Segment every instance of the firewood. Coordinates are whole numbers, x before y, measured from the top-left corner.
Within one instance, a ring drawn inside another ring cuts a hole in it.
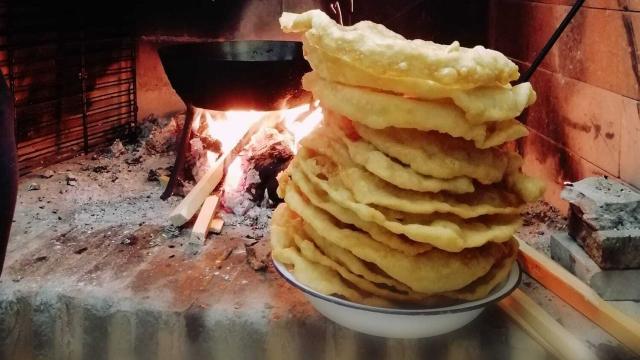
[[[208,195],[212,192],[222,179],[227,168],[237,155],[249,142],[252,136],[263,127],[275,126],[279,118],[266,116],[263,119],[256,122],[247,128],[243,135],[237,142],[232,150],[222,155],[200,180],[170,215],[170,221],[175,226],[181,226],[191,219],[203,203]]]
[[[550,352],[557,357],[563,359],[596,359],[595,355],[581,342],[557,322],[528,296],[517,288],[510,296],[499,302],[499,306],[531,336]]]
[[[534,249],[523,241],[518,239],[520,247],[519,252],[519,261],[525,271],[549,290],[556,294],[563,300],[613,336],[637,354],[640,354],[640,324],[624,314],[603,299],[591,288],[550,258]]]
[[[191,233],[191,243],[195,243],[201,245],[203,245],[206,239],[209,229],[209,224],[216,210],[219,203],[219,199],[218,196],[213,195],[207,197],[200,211]]]
[[[170,215],[170,221],[175,226],[180,226],[189,221],[201,206],[207,197],[219,183],[223,177],[224,171],[224,158],[220,158],[207,172],[174,210]],[[206,221],[207,228],[210,219]]]
[[[211,219],[211,220],[209,224],[209,231],[213,232],[215,234],[220,234],[222,230],[224,224],[224,220],[221,218],[213,216],[215,217]]]

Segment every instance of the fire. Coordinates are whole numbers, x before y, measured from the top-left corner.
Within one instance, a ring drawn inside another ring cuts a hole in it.
[[[241,157],[236,157],[231,163],[227,169],[227,173],[226,173],[224,185],[225,191],[233,190],[238,188],[242,180],[242,175],[243,175],[241,163]]]
[[[268,116],[279,116],[284,127],[293,137],[292,151],[296,153],[299,141],[312,131],[322,119],[322,113],[318,103],[314,102],[288,109],[280,110],[276,112],[246,111],[218,111],[197,109],[193,130],[202,132],[204,126],[210,136],[220,141],[221,145],[221,154],[207,152],[207,161],[211,167],[220,155],[230,152],[242,138],[252,126]],[[227,172],[227,178],[238,177],[231,172],[242,170],[232,163]]]
[[[316,101],[316,103],[305,105],[283,111],[284,122],[285,126],[294,136],[294,146],[291,150],[296,154],[299,142],[315,128],[319,124],[322,119],[322,112]]]

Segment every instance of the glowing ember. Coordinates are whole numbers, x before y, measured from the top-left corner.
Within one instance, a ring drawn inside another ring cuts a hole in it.
[[[227,172],[225,178],[224,186],[225,192],[235,189],[239,187],[243,177],[241,162],[241,157],[236,157],[232,162],[227,169]]]

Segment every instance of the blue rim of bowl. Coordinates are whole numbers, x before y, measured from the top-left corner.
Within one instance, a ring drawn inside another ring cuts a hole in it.
[[[334,304],[364,311],[397,315],[436,315],[466,312],[487,307],[489,305],[496,303],[511,294],[520,285],[522,278],[522,271],[519,262],[515,261],[505,282],[498,288],[493,290],[492,293],[483,299],[473,301],[439,308],[413,309],[382,308],[356,303],[328,295],[322,294],[298,282],[284,265],[272,259],[275,268],[279,275],[292,285],[306,294]],[[509,288],[506,288],[511,278],[515,270],[517,278]],[[284,273],[282,269],[286,270],[288,275]],[[495,296],[496,292],[500,294]]]

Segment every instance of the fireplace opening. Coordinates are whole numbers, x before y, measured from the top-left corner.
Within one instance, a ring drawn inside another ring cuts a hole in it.
[[[458,39],[463,47],[483,46],[503,52],[524,73],[571,6],[567,1],[492,0],[466,1],[249,0],[108,2],[98,11],[78,1],[52,2],[0,0],[0,68],[10,94],[0,104],[0,115],[14,107],[17,199],[15,214],[0,219],[11,226],[6,259],[0,278],[0,335],[0,359],[31,359],[47,353],[63,358],[91,358],[95,354],[116,358],[232,358],[282,357],[315,354],[327,356],[338,350],[394,355],[436,350],[443,354],[458,353],[461,338],[474,351],[471,357],[493,357],[507,349],[544,351],[497,308],[482,315],[476,323],[452,336],[414,343],[356,336],[323,320],[304,298],[277,275],[271,263],[269,242],[271,217],[279,202],[277,177],[298,153],[300,141],[323,120],[321,104],[301,88],[300,77],[310,69],[302,51],[300,36],[282,33],[277,18],[285,11],[300,13],[317,7],[346,25],[369,19],[409,38],[448,44]],[[601,269],[573,252],[581,249],[569,236],[582,237],[599,262],[617,271],[625,263],[598,240],[599,232],[586,217],[583,178],[599,177],[594,187],[618,190],[607,181],[625,183],[625,195],[640,187],[640,157],[636,156],[640,134],[637,50],[640,46],[632,26],[640,5],[586,2],[531,79],[538,98],[519,118],[531,135],[507,145],[523,157],[523,172],[545,180],[547,187],[544,199],[524,209],[524,226],[517,236],[549,256],[560,253],[560,264],[613,301],[621,300],[637,314],[638,292],[621,277],[617,287],[594,280]],[[562,325],[599,351],[622,353],[615,340],[561,301],[535,279],[525,275],[520,289],[562,321]],[[637,199],[613,207],[632,215],[614,221],[637,221]],[[605,229],[610,239],[628,241],[627,229]],[[381,269],[365,262],[363,270],[377,275]],[[7,165],[9,151],[0,151],[0,164]],[[8,144],[6,131],[0,127],[0,145]],[[560,195],[565,191],[577,198],[568,202]],[[344,224],[344,229],[356,231],[358,226]]]

